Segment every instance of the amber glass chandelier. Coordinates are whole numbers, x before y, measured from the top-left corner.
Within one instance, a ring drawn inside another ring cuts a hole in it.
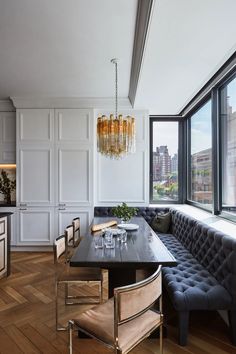
[[[134,117],[128,116],[123,118],[122,114],[118,114],[118,72],[117,59],[112,59],[111,61],[115,66],[115,115],[110,113],[110,118],[104,115],[98,116],[97,121],[97,151],[106,156],[114,159],[118,159],[122,158],[128,154],[135,152],[135,121]]]

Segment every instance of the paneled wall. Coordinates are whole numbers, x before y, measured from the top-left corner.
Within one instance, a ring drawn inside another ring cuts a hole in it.
[[[149,120],[148,111],[144,110],[127,110],[122,111],[123,115],[131,115],[135,117],[136,125],[136,152],[120,160],[114,160],[103,156],[95,150],[95,166],[94,170],[95,198],[95,205],[115,205],[122,202],[126,202],[130,205],[147,205],[149,201]],[[97,118],[98,111],[95,111],[95,123]],[[105,114],[109,116],[109,112],[102,112]]]
[[[51,245],[56,237],[64,232],[65,227],[77,216],[81,217],[82,233],[84,233],[92,219],[94,205],[116,205],[124,201],[131,205],[147,205],[149,201],[149,122],[148,110],[128,110],[122,109],[123,116],[130,115],[134,116],[136,120],[136,152],[120,160],[112,160],[101,155],[97,152],[96,141],[96,123],[98,113],[109,115],[110,111],[82,108],[58,108],[50,106],[52,108],[27,108],[21,107],[17,109],[16,149],[17,161],[17,205],[14,216],[14,244],[18,246],[40,246]]]

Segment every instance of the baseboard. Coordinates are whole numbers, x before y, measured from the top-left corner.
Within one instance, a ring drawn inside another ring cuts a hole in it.
[[[51,252],[53,251],[53,247],[51,246],[11,246],[11,251],[16,252]]]

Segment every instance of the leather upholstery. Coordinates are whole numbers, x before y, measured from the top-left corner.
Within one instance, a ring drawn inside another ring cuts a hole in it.
[[[105,303],[94,307],[84,312],[75,319],[74,320],[75,324],[79,327],[85,329],[89,333],[93,335],[97,338],[108,344],[113,345],[115,341],[114,336],[114,299],[112,298]],[[141,339],[144,333],[146,333],[160,322],[160,315],[152,310],[148,310],[148,311],[136,318],[119,326],[118,331],[118,343],[120,348],[122,352],[125,352],[137,342]]]

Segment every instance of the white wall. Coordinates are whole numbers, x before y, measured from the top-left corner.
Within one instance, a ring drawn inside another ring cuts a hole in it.
[[[149,204],[149,116],[147,110],[122,110],[123,116],[130,115],[135,117],[136,127],[136,152],[120,160],[115,160],[105,157],[96,151],[96,145],[95,143],[94,174],[94,204],[97,206],[111,206],[122,202],[126,202],[130,205],[135,205],[140,206]],[[94,123],[96,126],[97,117],[100,111],[96,110],[94,112]],[[110,112],[106,111],[101,113],[109,116]]]

